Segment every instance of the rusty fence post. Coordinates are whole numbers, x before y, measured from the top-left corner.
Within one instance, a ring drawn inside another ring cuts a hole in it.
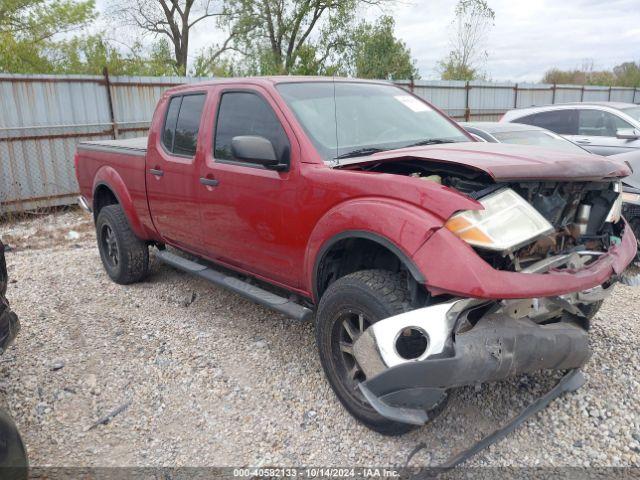
[[[581,93],[580,102],[582,102],[584,101],[585,85],[583,84],[581,88]]]
[[[471,89],[469,81],[466,81],[465,88],[466,92],[465,103],[465,113],[464,115],[466,123],[467,122],[471,121],[470,120],[471,115],[469,103],[470,89]]]
[[[104,66],[103,71],[104,80],[107,96],[110,119],[112,126],[112,134],[114,139],[118,139],[118,129],[114,113],[112,94],[111,89],[111,85],[108,71],[108,67]]]
[[[611,101],[612,93],[612,87],[610,84],[608,94],[608,101]]]
[[[414,78],[412,74],[410,77],[409,88],[411,93],[414,93],[414,89],[415,87]]]

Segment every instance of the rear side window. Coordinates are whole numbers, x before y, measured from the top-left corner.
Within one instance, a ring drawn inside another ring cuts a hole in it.
[[[515,122],[536,126],[547,129],[559,134],[569,135],[573,135],[577,134],[577,114],[576,110],[556,110],[554,111],[543,112],[523,117],[515,120]]]
[[[205,94],[197,94],[175,97],[172,98],[168,108],[163,131],[163,143],[168,151],[177,155],[187,156],[191,156],[195,155],[197,143],[198,132],[205,100]]]
[[[168,107],[163,131],[162,142],[169,152],[173,151],[173,147],[175,128],[182,97],[173,97],[170,102]]]
[[[257,94],[246,92],[230,92],[222,94],[216,125],[214,152],[215,158],[225,160],[237,160],[233,157],[231,145],[234,136],[260,136],[272,141],[277,157],[281,160],[285,160],[289,151],[289,143],[285,132],[280,122],[267,102]]]

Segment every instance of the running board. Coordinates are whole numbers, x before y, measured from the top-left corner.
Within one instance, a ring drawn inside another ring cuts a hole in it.
[[[187,259],[164,250],[156,250],[156,257],[163,262],[171,266],[200,277],[264,306],[297,320],[304,321],[311,319],[313,312],[312,310],[288,299],[277,295],[234,277],[222,273],[199,263]]]

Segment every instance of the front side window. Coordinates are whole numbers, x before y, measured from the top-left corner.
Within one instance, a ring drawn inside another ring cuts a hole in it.
[[[615,115],[611,113],[604,111],[592,109],[584,109],[579,111],[579,134],[587,136],[598,136],[615,137],[618,128],[634,128],[623,120]]]
[[[568,135],[573,135],[577,134],[577,115],[575,110],[566,109],[564,110],[556,110],[538,113],[514,120],[514,122],[532,125],[547,129],[559,134]]]
[[[240,161],[234,157],[231,146],[233,138],[237,136],[259,136],[271,141],[278,159],[284,161],[288,155],[289,149],[289,142],[283,127],[268,103],[259,95],[249,92],[227,92],[222,95],[216,125],[214,155],[216,159]]]
[[[178,96],[171,99],[167,112],[162,140],[164,145],[169,152],[177,155],[186,156],[193,156],[196,152],[197,140],[202,113],[205,101],[205,94],[192,94],[190,95]]]
[[[631,108],[626,108],[622,109],[623,112],[635,120],[639,122],[640,122],[640,107],[629,107]]]
[[[396,86],[353,82],[304,82],[300,83],[282,83],[276,87],[314,144],[319,153],[326,160],[406,147],[418,143],[469,142],[469,137],[428,104]]]

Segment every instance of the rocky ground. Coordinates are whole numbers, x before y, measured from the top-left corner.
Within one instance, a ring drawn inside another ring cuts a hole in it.
[[[387,438],[371,432],[354,421],[338,403],[323,376],[315,348],[312,324],[300,324],[156,262],[146,283],[123,287],[111,282],[102,269],[89,219],[74,210],[0,224],[0,235],[11,247],[7,260],[11,283],[7,294],[23,325],[16,343],[0,359],[0,401],[14,417],[24,437],[33,466],[203,466],[320,465],[324,466],[401,465],[417,444],[424,442],[427,447],[415,456],[411,465],[425,465],[444,460],[451,452],[468,446],[509,419],[555,381],[547,375],[527,376],[477,389],[465,388],[453,393],[447,412],[430,424],[400,438]],[[593,323],[592,336],[593,357],[585,368],[588,385],[559,399],[504,440],[467,462],[472,466],[640,466],[640,302],[638,289],[618,286]],[[113,413],[110,422],[96,422]]]

